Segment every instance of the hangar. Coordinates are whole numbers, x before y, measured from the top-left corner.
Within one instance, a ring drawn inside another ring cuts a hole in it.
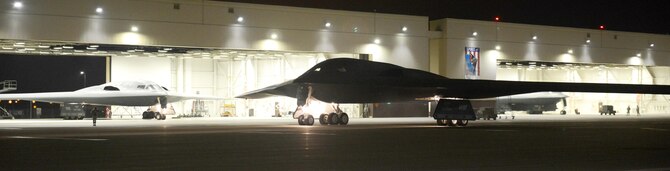
[[[164,1],[60,0],[45,1],[31,0],[3,0],[0,4],[2,19],[0,23],[0,57],[28,55],[48,57],[79,56],[104,58],[104,81],[151,80],[175,92],[201,94],[227,98],[221,101],[197,101],[172,104],[177,113],[213,116],[270,117],[278,113],[286,115],[295,108],[295,100],[280,97],[257,100],[234,99],[235,95],[294,78],[318,62],[331,58],[353,58],[391,63],[405,67],[429,71],[452,78],[534,81],[631,83],[640,84],[667,84],[670,75],[668,46],[670,37],[663,35],[518,24],[487,21],[448,19],[429,21],[428,17],[304,8],[227,2],[179,0]],[[619,111],[629,105],[639,105],[641,110],[648,113],[660,113],[669,111],[665,96],[619,94],[600,94],[570,93],[566,105],[567,110],[596,111],[599,103],[614,105]],[[428,116],[429,105],[424,103],[403,103],[399,104],[349,104],[341,106],[351,117]],[[132,107],[113,107],[113,112],[118,116],[137,114],[140,109]],[[477,68],[471,71],[466,59],[469,55],[476,56]]]

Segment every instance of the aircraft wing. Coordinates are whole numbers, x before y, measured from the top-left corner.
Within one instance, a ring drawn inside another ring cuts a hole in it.
[[[156,104],[156,99],[159,97],[165,96],[165,93],[159,92],[125,92],[119,91],[97,92],[76,92],[58,92],[36,93],[5,94],[0,94],[0,100],[31,100],[43,102],[66,103],[88,104],[103,105],[140,106],[148,106]]]
[[[536,92],[552,91],[557,92],[572,92],[617,93],[657,94],[670,94],[670,86],[664,85],[620,84],[594,83],[575,83],[553,82],[532,82],[510,81],[482,80],[450,79],[447,86],[436,86],[439,94],[445,97],[453,97],[469,99],[486,98]]]
[[[618,84],[594,83],[535,82],[485,80],[453,79],[424,71],[406,68],[386,63],[342,58],[325,60],[308,70],[296,79],[245,93],[236,97],[254,99],[277,95],[292,97],[298,97],[298,89],[305,90],[310,87],[311,96],[324,102],[343,103],[371,103],[413,100],[431,98],[435,96],[468,99],[480,99],[528,93],[549,91],[558,92],[586,92],[619,93],[662,94],[670,94],[670,86],[664,85]],[[307,97],[304,90],[302,96]]]
[[[166,96],[169,104],[170,103],[186,100],[191,100],[195,99],[196,100],[224,100],[224,98],[217,97],[213,96],[193,95],[187,94],[189,95],[177,94],[169,94]]]
[[[274,96],[279,96],[296,97],[297,90],[296,90],[298,86],[297,85],[294,81],[295,80],[291,80],[278,84],[272,85],[267,87],[255,90],[242,94],[236,97],[237,98],[259,99]]]

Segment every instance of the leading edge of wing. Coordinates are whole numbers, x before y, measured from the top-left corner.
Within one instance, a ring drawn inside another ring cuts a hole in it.
[[[192,94],[172,94],[168,93],[166,96],[168,103],[179,102],[179,101],[190,100],[194,99],[197,100],[224,100],[225,98],[213,96],[196,95]]]
[[[553,82],[534,82],[512,81],[482,80],[451,79],[449,85],[440,93],[448,97],[457,97],[471,99],[496,97],[519,94],[538,92],[545,92],[549,91],[556,92],[576,92],[599,93],[624,93],[647,94],[670,94],[670,86],[666,85],[629,84],[588,83],[575,83]]]
[[[295,94],[291,95],[292,94],[287,94],[279,90],[285,88],[288,86],[292,85],[294,80],[289,80],[282,83],[277,84],[273,85],[263,88],[247,92],[240,95],[236,96],[236,98],[253,99],[258,99],[263,98],[280,95],[281,96],[295,97]]]

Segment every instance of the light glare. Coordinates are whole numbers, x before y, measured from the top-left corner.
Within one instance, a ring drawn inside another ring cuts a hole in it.
[[[23,7],[23,3],[21,2],[17,2],[19,1],[15,2],[14,1],[13,6],[14,8],[19,9]]]
[[[96,8],[96,13],[100,13],[98,14],[103,13],[103,8],[99,7]]]

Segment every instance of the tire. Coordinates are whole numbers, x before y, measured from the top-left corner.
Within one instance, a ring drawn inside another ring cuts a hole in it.
[[[332,125],[338,124],[339,120],[339,119],[336,113],[330,113],[328,117],[328,123]]]
[[[347,125],[349,121],[349,118],[347,114],[346,113],[342,113],[340,116],[339,121],[340,125]]]
[[[143,115],[142,119],[151,119],[150,115],[149,117],[149,112],[146,112],[146,111],[142,113],[142,117]]]
[[[446,119],[446,125],[452,127],[456,125],[455,120]]]
[[[467,120],[457,120],[456,125],[465,127],[465,125],[466,127],[469,121]]]
[[[319,123],[322,125],[327,125],[328,123],[328,121],[326,119],[326,114],[321,114],[319,118]]]
[[[437,124],[437,125],[442,126],[446,126],[447,125],[446,120],[447,119],[438,119],[436,120]]]
[[[152,112],[152,114],[153,114],[155,119],[157,120],[161,120],[161,114],[157,112]]]
[[[310,125],[310,126],[314,124],[314,117],[311,115],[309,115],[305,120],[304,122],[303,120],[304,125]]]
[[[166,115],[165,114],[161,114],[161,120],[166,120]]]
[[[298,117],[298,121],[299,125],[304,125],[304,115],[302,115]]]

